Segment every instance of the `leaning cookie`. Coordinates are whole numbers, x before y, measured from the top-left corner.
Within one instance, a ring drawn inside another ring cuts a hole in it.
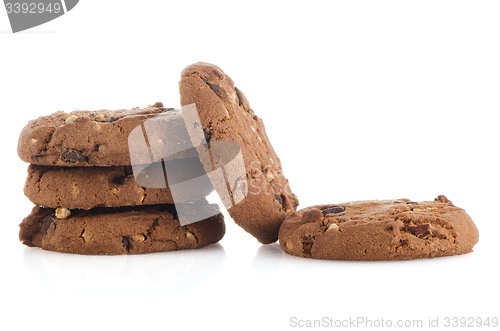
[[[279,238],[280,245],[285,252],[296,256],[335,260],[401,260],[456,255],[469,253],[478,241],[478,231],[474,223],[464,210],[455,206],[444,196],[439,196],[434,201],[414,202],[407,199],[378,201],[363,201],[343,203],[338,205],[320,205],[306,208],[294,213],[285,219],[280,229]]]
[[[118,166],[131,164],[131,156],[129,146],[129,135],[136,127],[140,127],[147,120],[161,116],[169,119],[170,128],[176,127],[185,131],[184,122],[178,111],[172,108],[164,108],[162,102],[158,102],[153,105],[145,108],[138,108],[118,110],[78,111],[67,113],[60,111],[50,115],[40,117],[29,122],[21,132],[18,143],[18,156],[24,161],[32,164],[56,166]],[[177,141],[169,141],[170,146],[175,146]],[[168,151],[163,151],[165,157],[169,155]],[[178,135],[183,139],[186,133]]]
[[[222,141],[236,143],[241,149],[245,167],[243,176],[246,177],[247,185],[242,189],[248,191],[245,198],[227,211],[236,223],[262,243],[271,243],[277,240],[279,228],[285,217],[295,211],[298,204],[298,199],[291,191],[288,181],[284,175],[280,160],[276,154],[267,136],[263,121],[254,113],[242,91],[235,87],[231,78],[215,65],[200,62],[187,67],[181,72],[180,88],[181,106],[187,106],[195,104],[207,142]]]
[[[213,189],[211,182],[206,176],[201,162],[196,158],[181,160],[174,160],[168,161],[168,166],[171,171],[168,180],[164,177],[161,163],[153,163],[135,177],[131,166],[97,167],[57,167],[33,165],[28,166],[28,175],[24,189],[25,195],[36,205],[55,208],[62,207],[69,209],[89,209],[99,207],[114,207],[162,204],[170,204],[200,199],[208,195]],[[169,184],[184,183],[181,189],[177,188],[175,192],[175,202]],[[189,180],[196,177],[201,178],[195,183]]]
[[[35,206],[28,217],[24,219],[20,225],[20,239],[25,245],[60,252],[82,254],[107,254],[111,255],[145,253],[197,248],[218,242],[224,236],[225,228],[222,214],[215,214],[219,211],[217,206],[205,204],[200,208],[209,209],[216,215],[197,222],[182,226],[177,218],[174,205],[161,205],[134,207],[110,208],[98,208],[87,211],[81,210],[57,210]]]

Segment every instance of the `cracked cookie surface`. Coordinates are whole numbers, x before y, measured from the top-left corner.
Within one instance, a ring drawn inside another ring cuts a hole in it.
[[[238,144],[241,149],[245,165],[248,192],[245,199],[228,210],[230,215],[236,223],[262,243],[271,243],[277,240],[279,228],[284,218],[297,209],[298,200],[289,187],[288,181],[284,175],[280,161],[269,141],[262,119],[255,114],[242,91],[235,87],[231,78],[215,65],[199,62],[185,68],[181,74],[180,86],[181,107],[195,103],[207,142],[214,141],[230,141]]]
[[[24,161],[32,164],[56,166],[115,166],[131,164],[129,152],[128,138],[131,131],[145,121],[159,115],[172,117],[172,121],[178,121],[180,127],[184,126],[183,119],[174,108],[164,108],[162,102],[158,102],[149,107],[115,110],[83,111],[79,110],[68,113],[62,111],[46,116],[42,116],[29,122],[22,130],[18,141],[18,156]]]
[[[175,208],[171,205],[156,205],[150,206],[111,208],[97,208],[90,210],[69,210],[64,209],[63,218],[58,218],[59,210],[35,206],[30,215],[24,219],[20,225],[19,238],[25,245],[60,252],[82,254],[107,254],[111,255],[145,253],[197,248],[218,242],[224,236],[225,228],[222,213],[198,222],[182,226],[177,218]],[[191,206],[186,207],[194,212],[198,208],[219,212],[218,206],[201,200],[195,207]]]
[[[407,199],[391,200],[358,201],[332,205],[321,205],[309,207],[294,213],[285,219],[280,229],[279,242],[284,251],[292,255],[321,259],[342,260],[401,260],[456,255],[469,253],[478,241],[479,235],[477,228],[467,213],[462,209],[453,205],[445,196],[440,195],[433,201],[415,202]]]

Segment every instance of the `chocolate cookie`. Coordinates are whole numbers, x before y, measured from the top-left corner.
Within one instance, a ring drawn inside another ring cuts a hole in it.
[[[156,205],[150,206],[111,208],[96,208],[88,211],[80,210],[57,210],[35,206],[28,217],[24,219],[20,225],[20,239],[25,245],[54,251],[81,254],[133,254],[196,248],[218,242],[223,237],[225,230],[222,214],[218,214],[202,221],[182,226],[177,219],[175,208],[171,205]],[[200,206],[194,207],[187,207],[194,210],[198,208],[218,210],[217,205],[209,205],[205,202]]]
[[[249,103],[242,91],[235,87],[232,80],[217,66],[206,63],[197,63],[185,68],[181,75],[180,86],[181,106],[187,106],[195,103],[208,146],[215,141],[226,141],[238,144],[241,149],[245,167],[247,185],[244,189],[247,193],[245,198],[227,211],[238,225],[258,239],[262,243],[271,243],[277,240],[279,228],[285,217],[295,211],[298,204],[298,198],[291,192],[288,182],[283,173],[280,161],[269,141],[263,122],[250,107]],[[234,198],[234,189],[231,196]]]
[[[176,191],[176,202],[183,202],[200,199],[208,195],[213,189],[211,182],[206,176],[200,177],[195,186],[190,179],[206,174],[199,159],[190,159],[188,163],[183,160],[172,160],[167,162],[171,174],[166,184],[161,163],[152,164],[138,175],[136,182],[131,166],[103,167],[57,167],[33,165],[28,166],[28,176],[24,189],[24,193],[33,203],[41,206],[54,208],[63,207],[71,209],[89,209],[99,207],[114,207],[159,204],[173,204],[174,200],[168,182],[173,184],[185,182],[183,188],[186,192]],[[164,182],[163,188],[153,188],[158,187]]]
[[[444,196],[439,196],[433,202],[414,202],[407,199],[379,201],[363,201],[343,203],[338,205],[321,205],[309,207],[294,213],[285,219],[280,229],[279,238],[280,245],[285,252],[297,256],[336,260],[400,260],[454,255],[469,253],[478,241],[478,231],[474,223],[464,210],[455,206]]]
[[[131,164],[128,140],[130,132],[147,120],[159,116],[168,116],[172,123],[177,123],[180,128],[186,130],[182,117],[172,108],[164,108],[162,103],[158,102],[153,105],[142,109],[138,108],[123,110],[74,111],[68,114],[62,111],[30,121],[23,129],[20,135],[18,143],[18,154],[21,160],[32,164],[56,166],[118,166]],[[173,146],[176,142],[171,142]]]

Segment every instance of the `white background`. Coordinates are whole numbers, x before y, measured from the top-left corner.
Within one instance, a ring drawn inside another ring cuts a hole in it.
[[[298,329],[290,319],[310,320],[319,319],[347,320],[362,317],[375,321],[421,319],[425,330],[430,317],[444,326],[445,317],[500,317],[498,255],[499,147],[500,73],[500,3],[496,1],[342,1],[260,2],[83,0],[69,13],[53,21],[18,34],[12,34],[5,10],[0,9],[0,94],[2,158],[1,232],[0,319],[9,330],[131,330],[232,329],[269,330]],[[285,255],[277,244],[263,246],[236,226],[226,213],[227,233],[220,243],[199,250],[128,256],[81,256],[49,252],[23,246],[18,240],[18,225],[33,206],[22,193],[27,165],[16,156],[18,134],[29,120],[58,111],[132,108],[161,101],[168,107],[179,107],[178,82],[182,68],[199,60],[219,65],[246,95],[257,115],[263,118],[269,136],[301,207],[354,200],[405,198],[428,201],[442,193],[470,214],[481,234],[473,253],[462,256],[398,262],[346,262],[305,259]]]

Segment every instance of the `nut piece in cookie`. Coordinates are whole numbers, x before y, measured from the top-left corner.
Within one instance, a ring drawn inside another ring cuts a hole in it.
[[[71,215],[71,211],[69,209],[60,207],[55,210],[55,216],[60,219],[63,219],[69,217]]]

